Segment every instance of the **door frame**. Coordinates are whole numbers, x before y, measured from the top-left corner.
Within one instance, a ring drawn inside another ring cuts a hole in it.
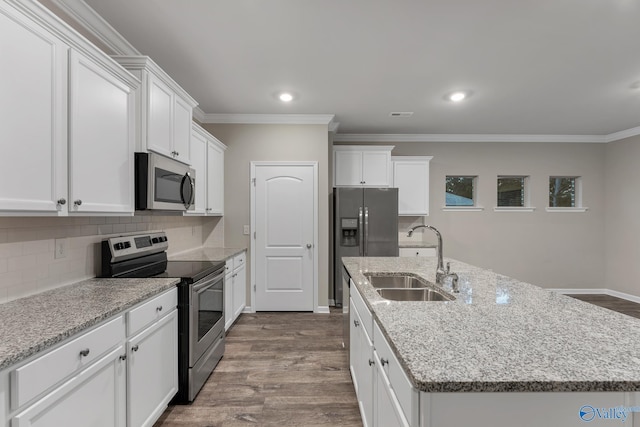
[[[318,161],[250,161],[250,219],[251,229],[250,244],[251,266],[250,270],[251,281],[250,285],[251,295],[251,312],[256,313],[256,271],[255,273],[256,261],[255,233],[256,227],[255,203],[256,189],[256,168],[263,166],[312,166],[314,179],[313,198],[314,207],[313,214],[313,304],[314,313],[320,313],[318,302],[318,218],[319,214],[318,185]]]

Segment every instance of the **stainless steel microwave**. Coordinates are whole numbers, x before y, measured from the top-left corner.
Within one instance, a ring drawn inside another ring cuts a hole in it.
[[[194,210],[195,186],[195,171],[188,166],[175,160],[153,153],[135,153],[135,210],[144,210],[185,211]]]

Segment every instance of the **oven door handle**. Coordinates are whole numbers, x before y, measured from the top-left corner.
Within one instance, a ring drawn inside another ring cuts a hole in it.
[[[218,283],[218,282],[224,278],[224,272],[203,283],[196,285],[194,285],[193,290],[195,292],[199,294]]]

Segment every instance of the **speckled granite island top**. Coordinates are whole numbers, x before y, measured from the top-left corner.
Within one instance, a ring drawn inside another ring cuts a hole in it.
[[[0,370],[17,363],[121,312],[163,291],[175,286],[179,279],[101,279],[95,278],[5,303],[0,305]]]
[[[552,391],[567,392],[590,391],[640,391],[640,320],[590,304],[451,259],[451,270],[460,275],[461,293],[455,294],[457,299],[449,302],[396,302],[381,298],[362,273],[414,273],[430,282],[435,283],[436,258],[343,258],[344,264],[413,384],[419,390],[429,392],[457,392]]]
[[[209,248],[205,247],[178,254],[180,255],[169,256],[170,260],[206,261],[224,261],[232,257],[241,253],[247,249],[245,248]]]

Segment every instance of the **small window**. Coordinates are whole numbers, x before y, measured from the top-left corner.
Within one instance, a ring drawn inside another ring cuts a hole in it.
[[[549,207],[556,208],[573,208],[581,206],[580,197],[580,177],[549,177]]]
[[[497,207],[527,207],[526,190],[527,177],[523,176],[498,176],[497,183]]]
[[[475,184],[477,177],[475,176],[446,176],[446,206],[463,206],[471,207],[475,206]]]

